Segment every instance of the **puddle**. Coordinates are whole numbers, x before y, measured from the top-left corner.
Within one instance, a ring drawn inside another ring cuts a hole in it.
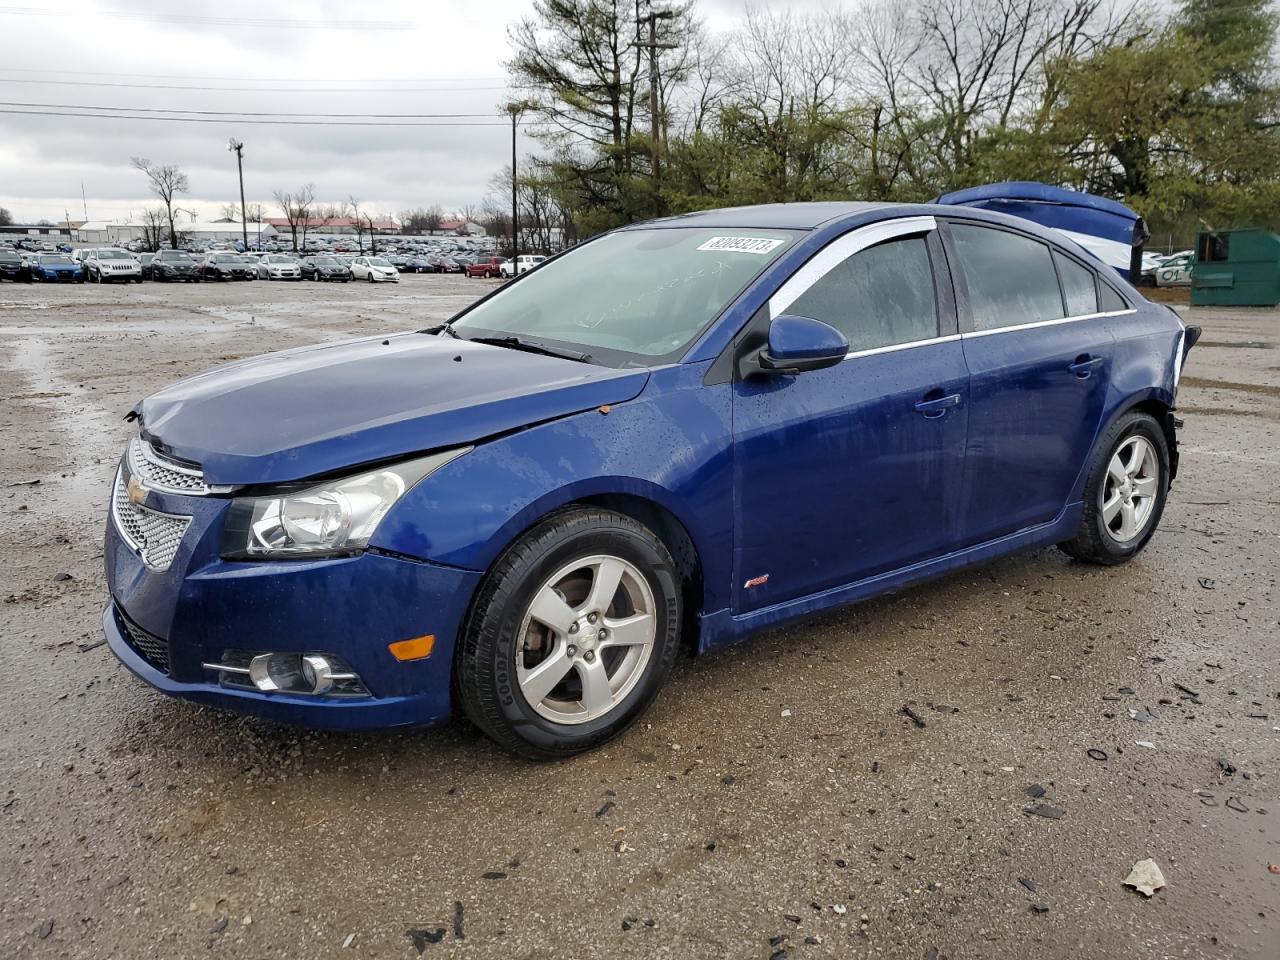
[[[1275,349],[1277,345],[1273,342],[1259,341],[1216,341],[1200,339],[1195,346],[1199,347],[1235,348],[1246,349]]]
[[[1182,377],[1181,385],[1190,387],[1216,389],[1224,389],[1254,394],[1261,396],[1280,397],[1280,386],[1223,381],[1198,377]]]

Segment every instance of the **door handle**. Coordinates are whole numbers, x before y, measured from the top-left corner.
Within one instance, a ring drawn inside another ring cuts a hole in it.
[[[928,419],[935,419],[944,416],[949,408],[957,406],[961,403],[961,397],[958,393],[934,398],[927,394],[925,398],[913,405],[915,409]]]
[[[1080,379],[1088,379],[1091,375],[1094,369],[1103,362],[1104,358],[1100,357],[1091,357],[1088,355],[1082,355],[1075,360],[1068,368],[1070,372]]]

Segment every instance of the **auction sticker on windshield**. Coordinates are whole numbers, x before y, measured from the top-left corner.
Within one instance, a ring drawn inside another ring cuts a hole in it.
[[[764,255],[769,253],[786,242],[782,239],[747,237],[720,236],[711,238],[696,248],[698,251],[737,252]]]

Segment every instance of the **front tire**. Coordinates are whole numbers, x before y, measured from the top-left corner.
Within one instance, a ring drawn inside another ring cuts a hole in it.
[[[1102,565],[1116,565],[1127,561],[1140,552],[1154,534],[1162,515],[1169,486],[1170,460],[1167,439],[1160,425],[1150,414],[1136,410],[1120,416],[1104,433],[1095,447],[1084,490],[1084,513],[1076,536],[1058,546],[1074,559]]]
[[[621,733],[647,709],[670,671],[679,645],[681,602],[679,579],[668,550],[652,531],[628,516],[597,508],[577,507],[554,513],[526,533],[501,556],[484,579],[459,641],[454,674],[456,693],[465,713],[481,730],[510,752],[535,761],[561,759],[595,748]]]

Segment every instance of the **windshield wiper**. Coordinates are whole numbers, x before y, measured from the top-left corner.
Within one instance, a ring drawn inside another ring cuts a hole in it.
[[[458,333],[453,328],[451,320],[432,327],[422,329],[421,333],[433,335],[445,334],[455,339],[462,339]]]
[[[549,346],[541,342],[529,340],[517,336],[509,335],[507,336],[487,336],[466,338],[473,342],[506,347],[581,362],[590,362],[591,356],[587,353]]]

